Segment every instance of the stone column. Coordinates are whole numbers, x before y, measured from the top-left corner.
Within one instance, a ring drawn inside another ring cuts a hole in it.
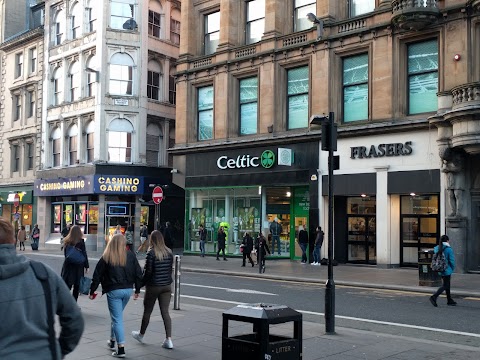
[[[391,8],[391,0],[380,0],[378,6],[380,8]]]
[[[284,1],[278,0],[265,0],[265,26],[263,39],[266,39],[281,35],[282,32],[281,29],[283,22],[283,10],[285,6]]]
[[[455,273],[466,273],[466,260],[467,238],[467,227],[468,223],[466,218],[446,218],[447,234],[450,240],[451,245],[455,255],[456,266]]]
[[[221,0],[220,9],[220,35],[219,44],[217,50],[218,51],[226,49],[230,47],[239,45],[239,32],[240,30],[239,25],[244,17],[239,15],[243,12],[242,6],[242,2],[237,0]],[[182,9],[183,12],[183,6]],[[243,26],[242,29],[243,32]]]
[[[376,193],[376,243],[377,263],[377,267],[388,268],[391,266],[391,246],[389,233],[390,221],[390,202],[387,190],[388,188],[388,172],[389,166],[383,166],[381,167],[375,167],[377,184]]]

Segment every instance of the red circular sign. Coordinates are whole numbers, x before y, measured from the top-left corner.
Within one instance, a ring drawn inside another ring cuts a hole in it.
[[[16,193],[14,196],[14,206],[17,207],[18,207],[20,202],[20,198],[18,194]]]
[[[152,195],[152,199],[155,204],[159,204],[162,202],[163,198],[163,190],[160,186],[156,186],[153,190]]]

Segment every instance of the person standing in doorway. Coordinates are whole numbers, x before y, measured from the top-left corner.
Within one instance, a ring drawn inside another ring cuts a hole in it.
[[[23,251],[25,251],[25,247],[26,235],[25,226],[22,225],[18,231],[17,236],[17,237],[19,244],[19,250],[22,250],[22,245],[23,247]]]
[[[450,238],[446,235],[442,235],[440,239],[439,243],[434,249],[434,253],[437,254],[443,253],[446,259],[447,267],[443,272],[439,272],[439,275],[441,275],[443,284],[439,288],[429,299],[431,303],[434,307],[437,307],[437,298],[445,291],[447,298],[447,305],[452,306],[458,305],[453,299],[450,292],[451,276],[455,269],[455,258],[454,253],[450,245]]]
[[[203,224],[200,224],[199,227],[199,231],[200,249],[200,256],[203,257],[205,256],[205,245],[207,236],[207,232],[204,227]]]
[[[298,228],[298,243],[301,249],[302,253],[302,258],[301,263],[306,265],[307,261],[307,256],[308,238],[308,234],[304,229],[302,225],[301,224]]]
[[[321,227],[319,225],[316,229],[316,236],[314,245],[313,258],[314,260],[312,264],[313,265],[321,266],[320,259],[320,251],[323,244],[324,238],[324,232],[323,232]]]
[[[227,261],[226,255],[225,254],[226,238],[226,234],[224,230],[223,226],[220,226],[219,230],[217,234],[217,256],[216,260],[220,260],[219,257],[220,252],[223,251],[223,260],[226,261]]]
[[[272,236],[272,254],[275,253],[275,242],[277,245],[277,249],[278,255],[281,255],[280,238],[280,236],[283,230],[281,225],[277,217],[275,217],[273,222],[270,225],[270,232]]]

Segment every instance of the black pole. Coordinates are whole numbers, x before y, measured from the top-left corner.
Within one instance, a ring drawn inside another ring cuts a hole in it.
[[[333,182],[334,184],[333,175],[333,170],[334,166],[333,162],[334,142],[336,142],[334,124],[334,113],[330,111],[328,119],[329,126],[328,127],[328,135],[323,133],[321,137],[328,136],[329,149],[328,158],[328,279],[326,284],[325,299],[325,324],[326,334],[335,334],[335,284],[333,278]]]

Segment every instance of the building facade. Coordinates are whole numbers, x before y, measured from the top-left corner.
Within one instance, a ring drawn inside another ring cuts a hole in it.
[[[472,206],[479,169],[476,160],[478,97],[480,34],[479,1],[446,1],[352,0],[343,2],[323,0],[259,0],[247,1],[225,0],[183,1],[181,44],[177,72],[177,93],[176,144],[173,150],[175,168],[174,181],[186,189],[186,251],[197,251],[197,222],[205,223],[212,234],[210,251],[215,251],[215,233],[221,222],[227,222],[235,234],[229,236],[230,252],[235,253],[243,231],[269,232],[269,225],[275,216],[283,222],[281,257],[298,258],[296,235],[300,225],[308,228],[311,239],[317,224],[334,233],[334,253],[337,261],[370,264],[385,267],[416,266],[419,250],[433,247],[442,233],[450,234],[457,253],[461,271],[477,271],[480,264],[477,207]],[[311,116],[334,113],[338,131],[337,153],[340,157],[340,167],[335,172],[335,216],[333,229],[327,229],[327,154],[321,151],[322,135],[320,128],[310,124]],[[242,227],[245,210],[256,213],[254,226]],[[464,185],[453,190],[451,176],[463,173]],[[451,213],[448,197],[461,204],[462,211]],[[459,154],[465,164],[458,172],[451,159]],[[298,221],[294,210],[301,203],[306,218]],[[290,197],[298,191],[309,201],[296,201]],[[456,127],[459,119],[466,120]]]
[[[45,1],[45,81],[43,89],[41,152],[41,163],[36,175],[34,194],[38,199],[38,221],[45,234],[45,243],[59,243],[61,229],[70,223],[78,225],[84,230],[88,248],[101,250],[116,226],[120,224],[124,232],[131,224],[134,228],[137,241],[141,223],[147,223],[150,231],[160,226],[161,220],[170,221],[183,217],[183,206],[177,206],[176,196],[183,196],[171,183],[172,160],[166,150],[174,144],[175,122],[175,83],[173,78],[180,40],[180,1],[173,0],[51,1]],[[162,205],[169,210],[161,215],[155,211],[151,198],[152,190],[155,185],[164,186],[167,200]]]

